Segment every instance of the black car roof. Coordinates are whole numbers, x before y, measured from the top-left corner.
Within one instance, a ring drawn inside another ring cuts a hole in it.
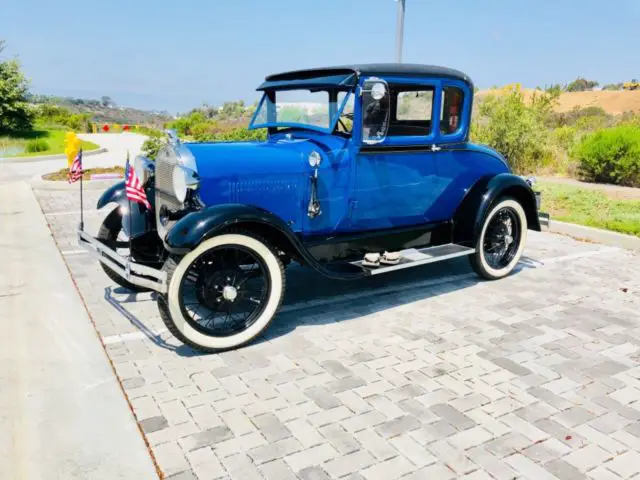
[[[327,76],[354,73],[359,76],[366,75],[391,75],[421,77],[444,77],[463,81],[473,88],[473,83],[469,77],[461,71],[445,67],[429,65],[397,63],[380,63],[376,64],[359,64],[320,68],[314,68],[280,73],[267,76],[265,80],[269,82],[278,81],[302,80],[319,76]]]

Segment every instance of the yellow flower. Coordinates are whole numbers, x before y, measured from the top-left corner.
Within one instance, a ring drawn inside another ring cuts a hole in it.
[[[68,166],[70,167],[75,157],[79,151],[81,145],[81,141],[74,132],[70,131],[65,133],[65,148],[64,152],[67,157],[68,162]]]

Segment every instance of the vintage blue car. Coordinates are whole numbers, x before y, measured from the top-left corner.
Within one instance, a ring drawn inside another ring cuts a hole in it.
[[[257,88],[263,94],[249,128],[267,128],[268,138],[265,142],[182,143],[173,134],[154,162],[142,157],[135,158],[135,171],[143,182],[152,208],[135,203],[129,207],[123,182],[112,187],[98,200],[98,209],[115,201],[120,205],[107,216],[96,238],[79,229],[79,242],[96,255],[111,280],[134,291],[155,290],[160,313],[169,330],[181,341],[205,352],[235,348],[256,338],[277,314],[285,292],[285,267],[292,260],[335,280],[353,280],[467,255],[475,271],[485,279],[500,279],[511,272],[523,253],[528,228],[539,231],[538,200],[529,181],[511,173],[506,161],[496,150],[468,143],[474,88],[471,79],[462,72],[442,67],[401,64],[370,64],[303,70],[271,75]]]

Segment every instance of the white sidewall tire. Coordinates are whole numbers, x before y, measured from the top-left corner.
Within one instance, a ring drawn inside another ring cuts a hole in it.
[[[172,276],[167,293],[168,306],[171,319],[177,329],[190,341],[208,349],[218,349],[222,350],[237,347],[250,341],[262,332],[268,325],[277,312],[281,302],[284,287],[280,263],[270,248],[260,241],[252,237],[240,234],[225,234],[206,240],[195,249],[183,257],[178,264]],[[181,282],[189,267],[199,256],[208,250],[223,245],[240,245],[251,250],[261,257],[267,268],[267,272],[271,286],[270,294],[266,306],[260,315],[248,329],[233,335],[225,337],[215,337],[206,335],[193,328],[184,317],[180,306],[179,293]]]
[[[495,279],[507,276],[513,269],[520,259],[526,243],[528,225],[526,215],[523,208],[520,203],[513,199],[508,198],[501,201],[493,207],[485,219],[481,233],[477,244],[478,254],[478,259],[482,267],[488,275]],[[509,264],[501,269],[495,269],[491,267],[485,259],[484,250],[484,240],[487,228],[491,220],[498,212],[498,211],[508,206],[513,209],[519,218],[521,231],[519,244],[516,252],[513,258]]]

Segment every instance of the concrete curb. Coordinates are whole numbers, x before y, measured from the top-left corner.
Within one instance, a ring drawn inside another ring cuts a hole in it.
[[[618,233],[586,226],[553,220],[553,217],[547,227],[542,230],[569,236],[579,240],[583,240],[623,248],[640,252],[640,238],[635,236]]]
[[[55,155],[51,155],[28,157],[18,157],[0,158],[0,162],[11,163],[31,163],[36,162],[53,160],[66,159],[66,154],[57,154]],[[94,150],[87,151],[83,151],[83,158],[86,157],[104,153],[108,151],[106,147],[101,147]]]
[[[48,181],[41,179],[42,175],[40,174],[33,177],[29,182],[32,188],[36,190],[55,190],[57,191],[64,190],[76,192],[79,190],[79,186],[77,182],[72,184],[62,181]],[[83,189],[88,190],[103,190],[123,180],[123,178],[117,179],[83,181]]]

